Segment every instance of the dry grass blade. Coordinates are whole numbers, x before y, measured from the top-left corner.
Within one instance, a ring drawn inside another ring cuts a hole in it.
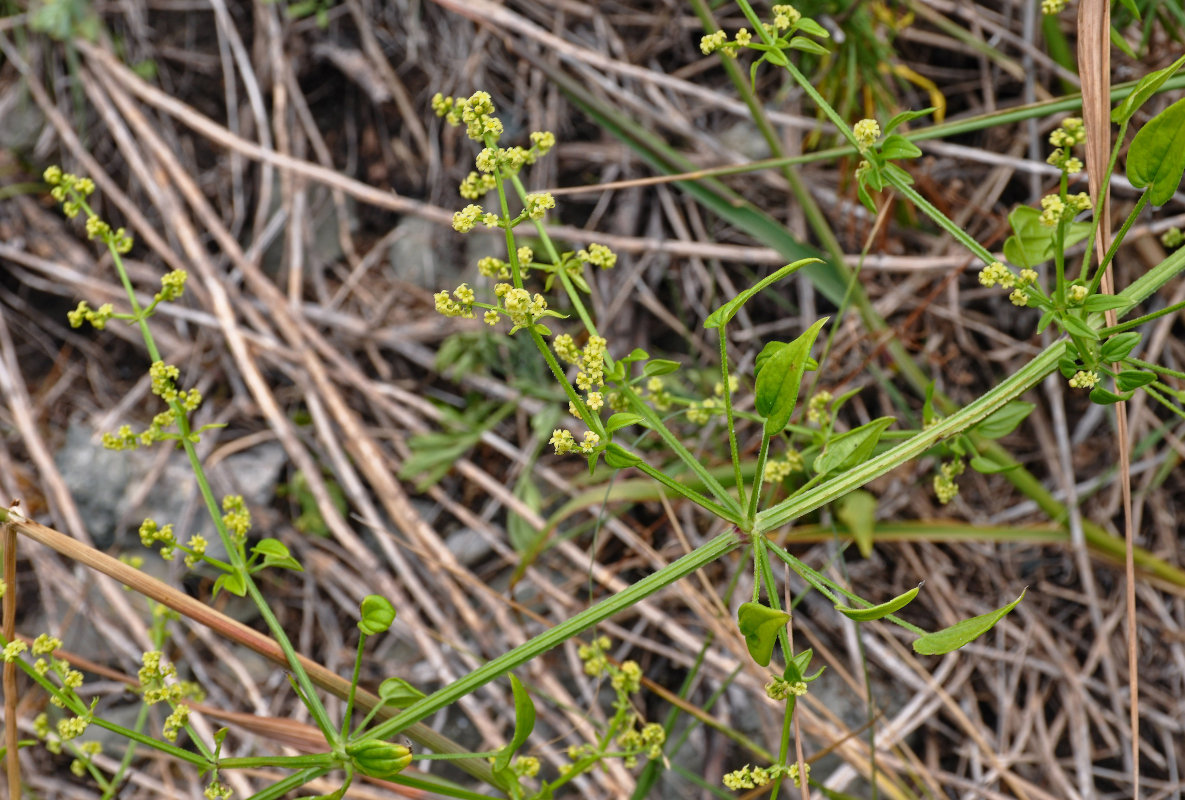
[[[1096,256],[1101,263],[1111,244],[1109,213],[1109,184],[1105,180],[1111,147],[1110,96],[1110,42],[1111,24],[1109,0],[1082,0],[1079,7],[1078,26],[1078,51],[1083,100],[1083,117],[1086,128],[1086,168],[1096,217],[1100,220],[1095,245]],[[1129,434],[1125,401],[1116,404],[1116,446],[1119,452],[1120,478],[1125,532],[1125,597],[1128,632],[1127,636],[1130,703],[1130,763],[1133,797],[1139,797],[1139,709],[1138,634],[1135,597],[1134,542]],[[1115,293],[1112,271],[1109,264],[1100,286],[1102,293]],[[1115,311],[1107,310],[1106,317],[1108,326],[1116,323]]]

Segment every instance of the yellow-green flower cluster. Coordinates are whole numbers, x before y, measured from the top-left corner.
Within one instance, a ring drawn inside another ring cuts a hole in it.
[[[1042,13],[1048,16],[1055,15],[1061,12],[1065,7],[1067,3],[1067,0],[1042,0],[1041,5]]]
[[[515,758],[511,765],[512,770],[518,777],[534,777],[539,773],[541,766],[539,759],[531,756],[520,756]]]
[[[1041,199],[1042,212],[1040,216],[1041,224],[1051,228],[1063,221],[1071,221],[1078,213],[1091,209],[1092,205],[1089,195],[1084,192],[1067,196],[1064,200],[1058,195],[1047,195]]]
[[[495,214],[486,212],[480,205],[470,204],[460,211],[454,213],[452,220],[452,226],[458,233],[467,233],[472,230],[479,220],[488,227],[497,227],[500,223],[499,217]]]
[[[102,744],[96,740],[89,742],[81,743],[76,747],[81,757],[73,759],[70,768],[71,772],[77,777],[84,777],[87,766],[92,760],[102,752]]]
[[[628,660],[623,662],[617,670],[613,671],[611,679],[611,685],[618,693],[632,694],[639,690],[641,683],[641,669],[637,662],[632,660]]]
[[[1082,284],[1075,283],[1068,287],[1067,298],[1070,304],[1075,306],[1083,304],[1089,295],[1089,291],[1088,287]]]
[[[998,285],[1006,289],[1013,289],[1009,296],[1010,301],[1016,306],[1027,306],[1029,301],[1029,295],[1025,288],[1034,285],[1038,278],[1036,271],[1027,268],[1020,271],[1019,276],[1013,274],[1011,270],[1000,262],[993,262],[981,270],[979,274],[979,282],[984,286],[990,288]]]
[[[458,317],[470,319],[475,318],[475,314],[473,310],[473,305],[476,299],[473,290],[466,284],[462,284],[454,290],[452,298],[447,291],[443,290],[433,295],[436,312],[447,317]]]
[[[495,294],[502,302],[502,308],[516,327],[523,326],[530,326],[535,320],[547,311],[547,301],[541,294],[537,293],[532,296],[528,291],[522,288],[518,288],[506,283],[495,284]]]
[[[934,478],[933,483],[935,493],[940,503],[946,505],[958,495],[959,489],[955,479],[962,474],[965,468],[962,458],[941,464],[939,472]]]
[[[234,791],[229,787],[217,780],[213,780],[203,791],[203,797],[207,800],[229,800]]]
[[[509,280],[511,276],[509,264],[501,259],[490,256],[479,259],[477,266],[479,272],[482,276],[496,280]],[[444,293],[446,301],[448,293]]]
[[[164,544],[160,549],[160,557],[167,561],[172,560],[175,554],[176,542],[172,524],[170,523],[160,528],[155,520],[148,518],[143,521],[139,529],[139,534],[142,545],[146,547],[150,547],[159,542]]]
[[[240,543],[244,541],[251,527],[251,515],[245,504],[244,498],[240,495],[228,495],[223,498],[222,505],[223,513],[222,520],[228,532],[235,541]]]
[[[796,786],[800,785],[798,765],[796,763],[791,765],[775,764],[767,768],[746,766],[727,774],[723,778],[723,783],[725,787],[732,790],[751,789],[765,786],[784,775],[788,775]],[[805,772],[809,780],[809,763]]]
[[[786,4],[774,4],[771,9],[774,15],[774,26],[777,31],[784,31],[796,26],[801,19],[801,14],[794,6]]]
[[[795,450],[788,450],[782,459],[771,459],[766,462],[763,475],[765,482],[778,483],[793,473],[804,471],[804,462],[800,453]]]
[[[647,400],[654,408],[660,411],[670,410],[673,400],[671,393],[667,390],[661,377],[655,376],[648,379],[645,386]],[[616,411],[628,409],[628,402],[621,409],[614,405],[614,397],[625,398],[615,392],[610,398],[610,406]]]
[[[448,123],[455,126],[463,123],[467,124],[467,137],[477,141],[483,141],[487,135],[499,137],[503,130],[502,122],[493,116],[495,109],[489,94],[483,91],[477,91],[467,99],[447,97],[438,92],[432,97],[431,106],[438,117],[444,117]]]
[[[1086,134],[1084,123],[1081,118],[1073,117],[1066,117],[1060,127],[1051,132],[1048,143],[1057,148],[1068,148],[1085,142]]]
[[[182,390],[176,389],[175,383],[180,373],[176,366],[167,364],[162,361],[156,361],[150,367],[149,373],[151,380],[151,391],[171,405],[175,403],[181,406],[184,411],[189,412],[196,410],[201,404],[202,397],[198,389]]]
[[[1079,370],[1068,380],[1069,386],[1075,388],[1091,389],[1098,383],[1099,375],[1097,371],[1089,370]]]
[[[63,172],[60,167],[54,165],[47,168],[43,174],[43,178],[47,184],[52,185],[51,195],[58,203],[62,204],[63,211],[67,217],[74,218],[83,210],[85,198],[94,192],[95,186],[91,179]]]
[[[600,436],[592,431],[586,431],[583,436],[583,441],[577,444],[571,431],[563,429],[555,429],[552,436],[549,440],[549,444],[553,445],[555,453],[561,455],[577,452],[587,455],[592,453],[600,443]]]
[[[490,174],[479,174],[472,170],[459,186],[459,193],[464,199],[477,200],[496,187],[497,182],[494,176]]]
[[[194,534],[189,539],[186,546],[186,555],[184,559],[184,563],[186,567],[192,569],[203,557],[208,547],[208,542],[205,537],[199,534]]]
[[[604,653],[611,647],[611,640],[606,636],[600,636],[587,645],[582,644],[578,648],[578,656],[584,664],[584,672],[588,675],[596,677],[605,673],[610,669],[610,664]]]
[[[864,150],[871,146],[881,135],[881,129],[878,122],[872,119],[863,119],[853,125],[853,134],[861,150]]]
[[[3,660],[7,663],[11,663],[17,660],[28,648],[24,641],[14,640],[5,645],[3,649]]]
[[[812,396],[808,404],[808,421],[821,427],[829,425],[832,421],[833,415],[828,407],[834,398],[829,391],[823,390]]]
[[[628,753],[624,759],[624,763],[627,768],[633,768],[637,762],[637,754],[644,752],[647,758],[651,760],[660,758],[662,754],[662,747],[666,740],[666,733],[662,725],[655,723],[648,723],[639,730],[635,727],[638,720],[635,715],[630,726],[616,737],[616,741],[619,747]]]
[[[67,313],[68,321],[72,328],[79,328],[84,322],[88,322],[98,330],[103,330],[115,311],[111,303],[102,304],[97,310],[91,309],[86,301],[80,301],[77,308]]]
[[[689,421],[698,424],[706,424],[710,419],[712,414],[725,410],[723,383],[717,382],[714,387],[714,397],[706,398],[699,402],[691,402],[688,406],[687,413]],[[729,376],[729,391],[735,393],[739,385],[738,379],[734,376]]]
[[[1180,228],[1173,227],[1164,232],[1161,237],[1161,241],[1164,247],[1172,249],[1181,245],[1185,240],[1185,235]]]
[[[154,295],[154,302],[160,302],[176,300],[182,296],[187,279],[188,273],[184,270],[173,270],[161,277],[161,290]]]
[[[1047,163],[1056,167],[1068,175],[1076,174],[1084,168],[1080,159],[1072,155],[1072,147],[1085,141],[1085,129],[1081,118],[1070,117],[1063,120],[1062,125],[1051,133],[1049,140],[1050,144],[1056,148],[1047,159]]]
[[[125,254],[131,251],[134,242],[132,238],[123,227],[113,230],[110,225],[96,216],[88,216],[85,226],[88,239],[98,239],[114,248],[117,253]]]
[[[548,192],[527,194],[524,201],[525,210],[529,218],[536,221],[542,220],[545,216],[547,211],[554,208],[556,204],[554,197]]]
[[[799,697],[805,695],[808,691],[808,687],[805,681],[790,681],[780,678],[774,678],[764,686],[768,698],[778,701],[785,701],[789,696]]]
[[[190,711],[189,705],[180,702],[174,709],[172,713],[167,717],[163,726],[162,734],[165,739],[171,742],[175,742],[180,731],[187,724]]]
[[[57,734],[62,741],[68,741],[79,737],[84,734],[90,723],[90,718],[81,716],[73,716],[75,717],[64,718],[58,721],[57,726]]]
[[[604,245],[593,243],[586,249],[582,249],[577,252],[577,257],[580,261],[589,263],[602,269],[609,269],[615,266],[617,259],[616,254],[608,247]]]

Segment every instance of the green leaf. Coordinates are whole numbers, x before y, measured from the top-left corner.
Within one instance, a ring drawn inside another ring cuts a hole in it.
[[[982,455],[978,455],[970,459],[969,466],[973,469],[982,474],[995,474],[1005,472],[1020,466],[1018,462],[1006,462],[998,461],[990,457]]]
[[[1137,110],[1154,95],[1167,80],[1185,64],[1185,55],[1166,68],[1148,74],[1139,80],[1134,88],[1112,112],[1112,121],[1119,124],[1129,121]]]
[[[1023,401],[1011,401],[989,416],[973,428],[976,433],[988,439],[997,439],[1012,432],[1035,408],[1035,404]]]
[[[1153,118],[1136,133],[1129,148],[1127,162],[1127,178],[1137,188],[1148,187],[1148,201],[1154,206],[1162,206],[1172,197],[1180,184],[1185,167],[1185,98],[1174,103]]]
[[[1036,328],[1036,333],[1040,334],[1044,332],[1049,325],[1055,318],[1055,311],[1049,310],[1043,313]]]
[[[788,662],[783,674],[783,679],[792,682],[804,681],[808,683],[818,678],[826,667],[819,668],[813,675],[807,676],[806,672],[810,665],[813,655],[813,649],[809,648],[799,653],[794,654]]]
[[[1070,315],[1063,315],[1059,320],[1062,326],[1068,333],[1090,341],[1098,341],[1100,338],[1098,332],[1085,322],[1077,317]]]
[[[628,363],[645,360],[649,358],[648,352],[639,348],[635,348],[626,356],[619,360],[624,363]]]
[[[953,651],[972,641],[995,626],[998,622],[1019,604],[1027,591],[1027,587],[1016,600],[997,610],[961,621],[949,627],[936,632],[923,635],[913,642],[913,649],[918,653],[924,655],[942,655]]]
[[[883,132],[887,136],[892,133],[895,128],[904,123],[929,115],[936,110],[936,106],[920,110],[904,111],[894,115],[886,125]]]
[[[813,466],[816,473],[824,475],[837,470],[841,470],[867,459],[871,454],[884,431],[894,422],[896,418],[885,416],[877,419],[832,438],[827,443],[824,450],[815,460]]]
[[[507,533],[510,544],[517,553],[524,554],[532,552],[536,547],[541,537],[545,535],[542,531],[537,530],[525,516],[510,510],[507,519]],[[514,490],[514,496],[528,509],[537,513],[542,509],[543,501],[541,492],[531,473],[527,471],[517,483]]]
[[[1119,372],[1116,378],[1116,385],[1122,391],[1127,392],[1149,384],[1155,381],[1157,376],[1153,372],[1142,370],[1126,370]]]
[[[224,573],[217,578],[212,589],[212,597],[216,597],[219,591],[224,588],[229,592],[239,597],[245,596],[246,592],[246,587],[242,576],[237,570],[229,573]]]
[[[643,459],[616,443],[610,443],[605,447],[604,454],[606,464],[613,469],[622,469],[643,463]]]
[[[1100,358],[1105,363],[1116,363],[1127,357],[1142,338],[1142,334],[1136,331],[1126,331],[1109,337],[1102,345],[1100,352]]]
[[[1099,405],[1108,405],[1120,402],[1125,401],[1131,398],[1134,392],[1129,391],[1121,395],[1110,391],[1101,386],[1097,386],[1091,390],[1089,397],[1092,402]]]
[[[517,677],[511,674],[510,679],[514,698],[515,712],[515,732],[510,742],[500,750],[494,760],[493,768],[496,773],[506,768],[517,751],[527,740],[534,728],[536,715],[534,703]]]
[[[835,604],[836,610],[855,621],[868,621],[877,620],[894,613],[901,609],[915,598],[924,582],[916,587],[884,603],[874,606],[863,608],[858,608]]]
[[[872,551],[877,501],[875,496],[866,491],[857,489],[839,499],[836,504],[835,513],[838,520],[846,526],[857,546],[862,557],[868,558]]]
[[[885,159],[915,158],[922,155],[922,151],[912,142],[900,135],[895,134],[887,137],[880,147],[880,153]]]
[[[1045,226],[1040,221],[1041,212],[1029,206],[1019,206],[1009,214],[1009,221],[1014,234],[1005,241],[1004,252],[1007,259],[1012,263],[1023,268],[1032,268],[1053,258],[1055,227]],[[1071,223],[1067,228],[1065,236],[1065,244],[1067,248],[1083,240],[1089,235],[1091,227],[1090,223]]]
[[[271,567],[290,569],[296,571],[303,571],[303,567],[295,557],[291,556],[288,548],[279,540],[272,538],[265,538],[251,548],[251,552],[263,558],[258,568]]]
[[[624,427],[640,423],[644,420],[640,415],[628,412],[621,412],[611,415],[605,423],[605,428],[607,432],[611,433]]]
[[[384,702],[389,703],[399,708],[404,708],[423,698],[426,694],[412,686],[409,682],[400,678],[392,677],[381,681],[378,691],[378,695]]]
[[[706,329],[715,329],[727,324],[732,319],[743,304],[770,285],[783,278],[793,273],[805,265],[815,263],[823,263],[820,259],[808,257],[786,265],[761,280],[753,286],[743,291],[730,301],[721,306],[711,313],[703,324]]]
[[[679,362],[663,359],[656,359],[646,363],[643,368],[643,375],[646,377],[655,377],[670,374],[675,372],[682,367]]]
[[[789,421],[794,410],[811,348],[821,329],[829,318],[825,317],[815,323],[796,339],[772,354],[755,374],[755,406],[758,414],[765,418],[764,433],[771,436],[781,432]]]
[[[927,384],[925,392],[923,408],[923,422],[924,426],[929,426],[935,419],[935,414],[933,406],[933,397],[935,389],[935,384],[933,380]]]
[[[1083,304],[1083,308],[1089,313],[1103,312],[1103,311],[1122,308],[1126,309],[1132,305],[1131,301],[1121,296],[1105,294],[1095,294],[1088,298]]]
[[[860,179],[857,185],[858,199],[871,214],[876,214],[877,210],[874,202],[867,190],[865,179]]]
[[[912,185],[914,181],[911,174],[901,167],[893,163],[885,163],[883,169],[887,175],[895,178],[899,181],[906,185]]]
[[[796,30],[818,38],[830,38],[830,34],[827,30],[814,20],[808,17],[802,17],[798,22],[796,26]]]
[[[372,594],[366,596],[360,604],[360,619],[356,626],[366,635],[375,635],[387,631],[396,618],[396,611],[391,602],[381,595]]]
[[[1058,364],[1058,368],[1064,378],[1068,380],[1078,371],[1079,367],[1077,359],[1064,355],[1059,358]]]
[[[817,55],[825,56],[831,53],[827,48],[811,39],[800,36],[794,36],[789,40],[788,45],[790,48]]]
[[[783,611],[773,609],[758,603],[748,602],[741,605],[738,611],[738,627],[745,640],[750,654],[756,663],[763,667],[769,665],[779,631],[783,628],[790,619],[790,615]]]

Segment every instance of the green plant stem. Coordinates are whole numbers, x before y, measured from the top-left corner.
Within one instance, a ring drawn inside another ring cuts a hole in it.
[[[287,794],[298,789],[311,781],[321,777],[330,772],[332,768],[322,767],[309,767],[278,781],[265,789],[250,796],[247,800],[279,800]]]
[[[726,332],[726,324],[721,324],[718,328],[718,337],[724,402],[729,444],[730,455],[734,469],[735,483],[738,502],[741,507],[746,506],[746,492],[741,467],[738,443],[736,435],[730,376],[728,365]],[[754,488],[755,493],[759,491],[760,483],[755,483]],[[751,508],[749,516],[753,515]]]
[[[727,509],[715,503],[701,494],[690,489],[664,473],[642,461],[634,467],[679,495],[707,510],[721,519],[739,525],[743,522]]]
[[[1185,372],[1176,370],[1136,358],[1128,357],[1123,360],[1126,363],[1172,377],[1185,380]]]
[[[1149,192],[1145,190],[1125,220],[1120,229],[1116,234],[1104,258],[1100,263],[1088,287],[1089,294],[1094,294],[1100,285],[1107,268],[1113,259],[1118,249],[1138,217],[1148,203]]]
[[[1172,314],[1185,308],[1185,300],[1153,312],[1113,326],[1104,328],[1099,330],[1100,337],[1104,339],[1112,335],[1135,328],[1155,319]]]
[[[939,441],[965,431],[1034,386],[1056,367],[1058,360],[1065,351],[1065,339],[1053,343],[1014,374],[974,402],[900,444],[807,492],[801,493],[757,515],[754,532],[763,533],[771,531],[804,514],[838,498],[896,467],[921,455]]]
[[[656,432],[667,446],[678,456],[683,463],[703,481],[704,485],[728,511],[720,516],[725,519],[739,525],[742,518],[742,511],[737,501],[710,472],[682,443],[665,425],[649,405],[631,389],[627,389],[622,391],[629,403],[632,411],[642,417],[650,428]]]
[[[228,531],[192,440],[187,413],[175,399],[170,404],[180,436],[179,441],[187,456],[208,512],[224,546],[251,597],[285,655],[296,679],[302,687],[309,702],[309,710],[329,742],[333,743],[336,735],[327,713],[286,634],[247,569],[241,550]],[[107,246],[123,285],[149,355],[153,363],[163,361],[148,324],[148,318],[140,306],[120,253],[116,249],[113,242],[108,239]],[[87,217],[97,216],[84,199],[76,195]]]
[[[754,474],[752,493],[749,499],[748,508],[746,515],[746,520],[753,520],[757,512],[757,508],[764,483],[764,473],[768,457],[768,453],[771,440],[770,435],[763,429]]]
[[[674,562],[644,578],[626,589],[577,614],[524,644],[492,660],[463,678],[418,701],[373,729],[366,738],[388,739],[414,722],[424,719],[506,673],[530,661],[583,631],[630,607],[721,557],[739,545],[739,540],[735,532],[731,530],[718,536]]]
[[[343,714],[341,729],[341,740],[347,739],[350,732],[350,723],[355,701],[357,688],[360,676],[360,671],[364,645],[368,637],[366,633],[362,631],[359,638],[350,686],[345,710]]]

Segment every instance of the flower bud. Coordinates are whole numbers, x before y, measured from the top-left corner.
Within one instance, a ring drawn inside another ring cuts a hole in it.
[[[371,739],[346,744],[346,752],[357,769],[366,776],[382,779],[392,778],[406,768],[413,759],[409,747],[388,742]]]

